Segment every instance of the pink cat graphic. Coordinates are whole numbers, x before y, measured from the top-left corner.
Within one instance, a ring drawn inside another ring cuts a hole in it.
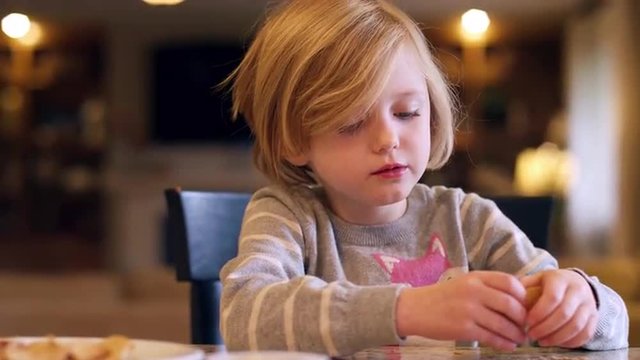
[[[450,266],[442,241],[437,235],[433,235],[425,254],[422,257],[414,259],[404,259],[377,253],[372,255],[375,259],[390,276],[392,283],[402,283],[409,284],[414,287],[429,285],[436,283]]]

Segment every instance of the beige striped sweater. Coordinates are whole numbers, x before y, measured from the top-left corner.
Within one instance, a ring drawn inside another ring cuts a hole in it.
[[[221,329],[227,348],[233,350],[281,349],[325,353],[331,355],[349,354],[368,347],[403,343],[396,333],[395,320],[396,300],[401,287],[429,285],[476,269],[495,270],[521,275],[557,267],[557,261],[546,251],[535,248],[522,232],[498,210],[493,202],[457,189],[417,184],[409,196],[407,210],[401,218],[389,224],[370,226],[361,226],[345,223],[328,210],[321,199],[321,189],[269,187],[256,191],[246,210],[239,241],[239,254],[222,269],[223,289],[221,311]],[[594,278],[587,278],[597,295],[600,317],[595,337],[585,346],[590,349],[609,349],[627,346],[628,316],[623,302],[617,294]]]

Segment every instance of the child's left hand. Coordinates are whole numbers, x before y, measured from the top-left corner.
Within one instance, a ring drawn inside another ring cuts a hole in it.
[[[528,335],[530,339],[537,340],[540,346],[555,346],[569,348],[576,348],[582,346],[593,337],[598,319],[598,314],[595,297],[589,284],[581,275],[574,271],[563,269],[545,271],[521,278],[524,287],[537,286],[542,286],[542,295],[529,312],[526,319],[528,326]]]

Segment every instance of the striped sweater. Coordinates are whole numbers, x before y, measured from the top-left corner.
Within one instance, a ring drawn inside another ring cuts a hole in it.
[[[524,234],[500,212],[492,201],[454,189],[417,184],[409,195],[405,215],[391,223],[372,226],[353,225],[342,221],[325,206],[320,188],[299,187],[286,189],[278,186],[263,188],[255,193],[246,210],[240,235],[238,256],[225,265],[221,273],[223,284],[221,311],[221,329],[227,348],[231,350],[250,350],[280,349],[326,353],[332,355],[349,354],[365,348],[404,342],[397,336],[395,320],[396,299],[402,287],[428,285],[478,269],[503,271],[519,276],[557,267],[557,261],[546,251],[534,247]],[[628,314],[619,296],[596,279],[587,277],[597,297],[600,317],[595,336],[585,347],[591,349],[609,349],[627,346]]]

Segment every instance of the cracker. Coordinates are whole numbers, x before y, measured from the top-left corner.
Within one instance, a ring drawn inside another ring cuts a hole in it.
[[[524,303],[526,309],[529,310],[533,307],[538,300],[542,294],[542,288],[539,286],[534,286],[530,287],[526,287],[526,293]]]

